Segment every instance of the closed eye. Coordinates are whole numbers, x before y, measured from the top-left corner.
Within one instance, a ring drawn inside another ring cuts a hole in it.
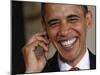
[[[57,25],[59,22],[59,20],[57,19],[52,19],[48,21],[48,25],[51,26]]]
[[[76,15],[72,15],[68,16],[68,22],[73,23],[78,22],[78,21],[80,17]]]
[[[78,18],[70,18],[68,21],[72,23],[74,23],[78,21]]]

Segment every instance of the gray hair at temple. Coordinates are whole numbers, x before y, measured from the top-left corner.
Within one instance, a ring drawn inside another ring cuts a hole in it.
[[[41,15],[43,19],[45,12],[45,5],[49,3],[41,3]],[[82,9],[84,13],[84,17],[88,12],[88,8],[87,5],[78,5],[81,6]]]

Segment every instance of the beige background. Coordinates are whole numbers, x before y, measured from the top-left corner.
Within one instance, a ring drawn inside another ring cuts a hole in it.
[[[31,3],[33,2],[24,2],[23,7],[24,7],[23,12],[24,10],[23,14],[24,12],[24,19],[25,31],[25,35],[26,41],[34,34],[37,32],[41,32],[42,30],[42,28],[40,16],[40,3],[35,3],[37,2],[33,3],[35,2]],[[92,25],[92,29],[90,30],[89,31],[87,35],[87,41],[86,45],[87,43],[87,48],[89,48],[92,52],[93,53],[95,54],[96,48],[96,44],[95,46],[96,42],[96,39],[95,41],[96,36],[95,32],[96,34],[95,30],[96,32],[95,27],[96,27],[95,22],[95,6],[88,6],[89,8],[89,10],[91,10],[93,14],[93,16],[92,23],[93,21]],[[49,57],[50,57],[54,54],[55,50],[53,46],[51,45],[53,44],[50,44],[50,48],[49,51],[50,49]]]

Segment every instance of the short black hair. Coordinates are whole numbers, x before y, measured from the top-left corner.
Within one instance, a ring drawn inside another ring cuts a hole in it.
[[[45,11],[45,5],[48,3],[41,3],[41,16],[44,17]],[[88,12],[88,8],[87,5],[78,5],[81,6],[82,9],[85,16]]]
[[[84,13],[85,16],[88,12],[88,8],[87,5],[80,5]]]

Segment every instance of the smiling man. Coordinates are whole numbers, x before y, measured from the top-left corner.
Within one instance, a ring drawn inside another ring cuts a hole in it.
[[[77,5],[62,4],[48,3],[43,3],[42,6],[41,10],[42,14],[41,13],[42,19],[42,23],[44,30],[44,32],[38,33],[35,34],[27,43],[24,47],[23,49],[23,53],[25,61],[26,69],[26,73],[44,72],[54,72],[61,71],[76,70],[91,69],[95,69],[96,67],[96,59],[95,55],[92,54],[86,47],[86,35],[87,31],[91,28],[92,14],[92,12],[88,10],[87,6]],[[48,45],[51,41],[57,50],[55,54],[51,59],[47,60],[48,52]],[[35,51],[36,51],[38,46],[42,47],[43,49],[43,54],[41,55],[37,55]],[[47,37],[47,38],[44,37],[48,36]]]

